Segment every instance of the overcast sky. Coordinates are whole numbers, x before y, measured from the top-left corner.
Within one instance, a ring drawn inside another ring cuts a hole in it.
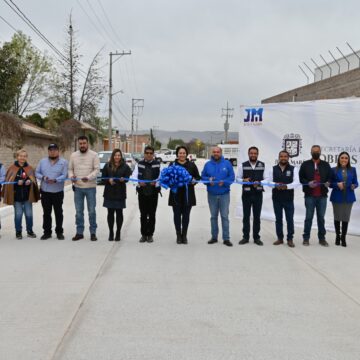
[[[360,49],[359,26],[360,2],[355,0],[347,1],[304,0],[300,1],[280,0],[275,1],[267,0],[125,0],[13,0],[35,25],[60,49],[64,43],[66,23],[71,9],[85,68],[89,65],[90,58],[105,44],[102,63],[107,64],[110,51],[131,49],[132,55],[121,58],[113,67],[114,92],[123,89],[124,93],[116,96],[114,108],[114,124],[121,128],[130,129],[131,98],[145,98],[144,112],[139,119],[139,128],[147,129],[153,126],[169,130],[222,130],[224,121],[221,117],[221,108],[225,107],[227,101],[235,110],[230,123],[230,130],[237,131],[240,116],[239,109],[240,104],[256,104],[265,98],[305,84],[306,79],[297,66],[305,61],[310,65],[310,57],[321,63],[319,53],[330,61],[328,50],[335,50],[336,45],[347,54],[351,51],[345,44],[347,40],[356,50]],[[16,28],[28,34],[40,49],[49,49],[4,2],[0,0],[0,14]],[[0,19],[0,41],[9,40],[14,31]],[[112,30],[98,1],[100,1],[116,33]],[[107,103],[104,101],[103,114],[107,114]],[[108,80],[108,66],[104,66],[105,74]],[[126,118],[121,115],[119,109],[125,114]]]

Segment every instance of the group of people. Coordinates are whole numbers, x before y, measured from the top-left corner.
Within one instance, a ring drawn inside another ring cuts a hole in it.
[[[231,247],[229,224],[230,191],[232,182],[242,183],[243,237],[239,242],[240,246],[249,243],[251,226],[250,221],[251,212],[253,217],[252,234],[255,245],[263,245],[260,235],[264,186],[271,186],[277,239],[273,245],[283,244],[285,240],[283,225],[283,213],[285,213],[287,228],[286,240],[289,247],[294,247],[294,189],[301,185],[304,193],[306,214],[304,224],[303,245],[308,247],[314,214],[316,210],[319,245],[328,246],[326,239],[325,220],[328,189],[332,189],[330,200],[333,204],[334,224],[336,235],[335,244],[346,246],[346,237],[352,206],[356,200],[354,191],[358,186],[356,170],[350,163],[350,155],[346,152],[339,153],[337,167],[331,168],[329,163],[320,159],[321,149],[317,144],[311,147],[311,159],[303,162],[299,170],[290,164],[288,151],[283,150],[279,152],[278,163],[268,171],[262,161],[258,160],[259,150],[254,145],[248,149],[248,160],[240,164],[236,176],[230,162],[223,157],[221,148],[216,146],[212,148],[212,155],[200,174],[196,164],[188,159],[188,149],[184,146],[179,146],[176,150],[176,160],[168,166],[179,166],[185,168],[192,178],[190,183],[179,187],[176,192],[170,191],[168,203],[172,208],[177,244],[187,244],[191,208],[196,205],[195,187],[200,181],[207,185],[207,196],[210,213],[211,237],[207,244],[218,243],[219,233],[218,217],[220,213],[223,244]],[[43,208],[43,234],[40,240],[46,240],[52,237],[52,209],[55,215],[55,231],[57,239],[64,240],[63,215],[64,186],[66,180],[71,180],[73,189],[76,214],[76,233],[72,240],[77,241],[84,238],[84,207],[86,198],[91,242],[97,240],[96,203],[97,176],[100,170],[100,163],[97,153],[90,150],[87,136],[79,136],[78,141],[78,150],[71,155],[69,162],[60,156],[59,147],[53,143],[48,146],[48,157],[42,159],[35,170],[28,163],[28,154],[24,149],[18,150],[15,162],[6,171],[4,166],[0,163],[0,175],[1,193],[4,203],[14,206],[14,215],[16,238],[22,239],[22,220],[25,213],[27,237],[34,238],[32,204],[40,200]],[[140,243],[152,243],[155,229],[158,198],[161,193],[160,174],[160,163],[155,157],[154,147],[145,146],[143,159],[138,162],[133,172],[124,160],[120,149],[113,149],[109,162],[102,169],[102,179],[104,183],[103,205],[107,210],[107,220],[109,231],[108,241],[120,241],[123,221],[123,210],[126,206],[127,190],[126,184],[130,178],[135,182],[140,213]]]

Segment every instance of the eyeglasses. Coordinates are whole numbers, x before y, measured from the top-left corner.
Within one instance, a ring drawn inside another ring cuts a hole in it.
[[[153,155],[153,152],[145,152],[146,155]]]

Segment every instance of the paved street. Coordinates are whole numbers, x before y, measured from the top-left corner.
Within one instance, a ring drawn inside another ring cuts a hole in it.
[[[295,248],[273,246],[274,236],[274,223],[263,222],[262,235],[265,245],[261,248],[252,243],[239,247],[241,220],[231,217],[231,237],[235,245],[230,249],[219,243],[211,246],[206,243],[209,238],[209,214],[204,185],[197,186],[198,206],[192,210],[188,245],[176,245],[171,210],[167,205],[167,191],[159,202],[157,230],[154,244],[139,244],[139,216],[134,188],[128,184],[128,200],[121,243],[107,242],[106,210],[102,206],[102,187],[98,187],[98,242],[90,242],[88,232],[85,240],[74,243],[70,239],[75,234],[73,196],[70,190],[65,195],[65,241],[51,240],[41,242],[41,208],[39,204],[34,207],[35,231],[38,235],[37,239],[14,240],[13,215],[3,217],[0,244],[0,358],[8,360],[91,359],[194,359],[319,360],[358,360],[360,351],[360,237],[349,237],[347,248],[334,247],[332,233],[328,235],[330,248],[321,248],[314,239],[308,249],[300,245],[301,229],[296,229]]]

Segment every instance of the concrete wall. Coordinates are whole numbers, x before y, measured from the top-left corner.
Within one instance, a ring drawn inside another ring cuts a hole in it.
[[[350,97],[355,96],[360,98],[360,69],[358,68],[342,74],[304,86],[262,100],[262,103],[293,102],[291,101],[306,101],[326,99],[332,99]]]
[[[36,136],[26,135],[22,148],[24,148],[28,153],[28,161],[31,166],[36,167],[38,163],[43,157],[47,156],[48,152],[47,148],[52,139],[43,138]],[[0,162],[4,164],[7,167],[14,162],[16,154],[17,148],[13,150],[3,144],[0,144]],[[68,159],[73,149],[68,149],[61,155]]]

